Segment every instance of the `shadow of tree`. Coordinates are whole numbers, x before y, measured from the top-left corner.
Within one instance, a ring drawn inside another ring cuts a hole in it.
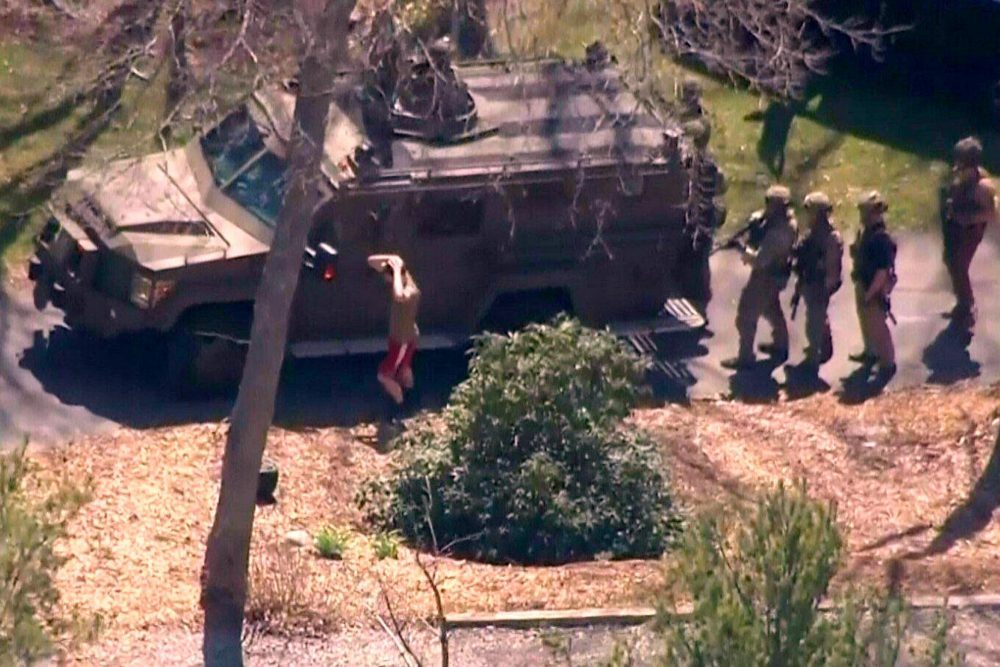
[[[934,527],[928,523],[922,523],[900,531],[896,531],[864,545],[858,549],[858,553],[863,553],[876,550],[902,540],[920,535]]]
[[[919,553],[918,557],[931,556],[947,552],[958,541],[971,538],[988,525],[996,508],[1000,506],[1000,438],[998,438],[988,462],[965,502],[951,512],[943,524],[938,534],[926,548]]]
[[[48,107],[26,116],[14,123],[0,128],[0,150],[4,150],[16,141],[27,135],[46,130],[60,123],[70,117],[77,107],[78,101],[75,97],[68,97]]]
[[[1000,127],[987,124],[960,101],[946,97],[930,98],[918,95],[908,88],[861,71],[844,70],[816,80],[810,86],[806,100],[800,103],[771,101],[763,112],[754,113],[743,120],[762,121],[761,133],[756,148],[758,157],[774,177],[785,177],[787,144],[796,118],[808,119],[830,130],[837,139],[834,145],[819,149],[815,160],[806,160],[795,173],[787,176],[787,181],[804,180],[814,170],[824,155],[833,152],[848,135],[873,141],[927,160],[949,160],[955,140],[971,134],[979,136],[984,144],[984,164],[992,172],[1000,172]],[[713,77],[726,86],[728,81]]]
[[[984,141],[984,163],[991,172],[1000,169],[1000,132],[997,127],[986,126],[958,101],[947,99],[919,100],[911,92],[868,77],[841,74],[824,78],[816,83],[814,91],[819,98],[818,105],[803,108],[799,115],[835,131],[868,139],[928,159],[950,159],[954,142],[965,135],[976,134]]]
[[[994,512],[1000,505],[1000,437],[998,437],[990,458],[966,500],[949,514],[936,535],[925,548],[917,550],[912,550],[888,560],[886,566],[886,585],[891,590],[898,590],[905,575],[906,563],[944,554],[960,541],[971,539],[990,523]],[[861,552],[873,550],[902,539],[924,533],[932,527],[928,524],[918,524],[907,529],[887,536],[861,548]]]

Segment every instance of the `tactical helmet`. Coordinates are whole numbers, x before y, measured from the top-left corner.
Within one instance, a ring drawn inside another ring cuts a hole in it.
[[[689,100],[696,99],[702,95],[702,86],[698,80],[690,77],[684,79],[681,85],[681,95],[682,99]]]
[[[878,210],[885,211],[889,208],[888,204],[882,196],[877,190],[873,190],[864,194],[858,201],[858,208],[862,210]]]
[[[983,150],[981,142],[974,137],[970,136],[962,139],[956,143],[953,150],[954,160],[957,163],[973,166],[978,166],[981,162]]]
[[[787,205],[791,202],[791,192],[787,187],[779,185],[774,185],[769,187],[765,194],[765,201],[777,201]]]
[[[820,191],[815,191],[808,194],[804,200],[804,207],[809,210],[814,210],[828,212],[833,210],[832,202],[826,194]]]

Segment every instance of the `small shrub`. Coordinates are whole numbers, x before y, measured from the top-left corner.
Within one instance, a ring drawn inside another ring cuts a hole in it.
[[[0,454],[0,666],[30,664],[53,654],[77,640],[90,639],[99,628],[100,618],[87,619],[73,611],[68,612],[62,608],[54,577],[67,559],[56,551],[56,544],[66,537],[68,524],[88,498],[84,491],[67,482],[49,484],[40,478],[38,469],[26,456],[26,446],[22,445],[14,451]]]
[[[350,541],[350,533],[346,530],[327,526],[323,528],[314,538],[314,545],[317,551],[323,558],[339,560],[343,558],[345,552]]]
[[[782,485],[762,498],[753,508],[729,521],[715,517],[700,520],[687,531],[668,580],[675,583],[662,594],[659,606],[658,625],[664,639],[663,666],[692,667],[707,665],[780,665],[784,667],[804,667],[814,665],[893,667],[898,661],[907,623],[907,607],[900,598],[870,593],[861,596],[851,592],[838,599],[835,609],[825,613],[818,608],[842,562],[843,541],[831,506],[812,501],[806,495],[804,485],[790,491]],[[952,664],[946,654],[946,631],[939,631],[932,639],[928,665]],[[693,612],[688,619],[674,614],[680,600],[693,600]]]
[[[378,560],[391,559],[398,559],[398,553],[399,541],[397,532],[381,532],[376,535],[373,542],[373,546],[375,554]]]
[[[454,553],[491,562],[555,563],[603,555],[615,558],[657,556],[663,551],[676,524],[658,450],[645,434],[621,426],[638,399],[647,365],[608,332],[589,330],[574,320],[561,317],[546,325],[534,325],[508,336],[488,335],[477,339],[467,379],[456,388],[440,420],[419,422],[400,437],[391,476],[366,482],[357,498],[368,520],[380,530],[396,530],[418,545],[437,549],[452,543]]]
[[[248,594],[245,615],[246,622],[244,642],[251,645],[259,635],[286,635],[312,629],[321,623],[320,613],[323,603],[309,585],[309,574],[305,556],[302,550],[283,544],[269,544],[251,554],[248,580]]]

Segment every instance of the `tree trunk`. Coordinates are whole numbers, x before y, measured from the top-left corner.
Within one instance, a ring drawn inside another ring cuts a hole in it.
[[[167,88],[167,114],[171,113],[187,94],[190,82],[190,67],[187,56],[187,44],[188,20],[190,9],[190,0],[179,0],[170,21],[170,76]]]
[[[206,667],[242,665],[241,637],[247,590],[247,574],[258,474],[273,413],[280,369],[284,358],[290,313],[298,281],[303,253],[319,196],[320,163],[333,82],[338,69],[347,62],[348,19],[356,0],[296,0],[295,8],[303,17],[299,24],[307,34],[301,35],[302,52],[289,158],[288,187],[256,299],[249,351],[234,409],[224,453],[220,493],[214,521],[208,540],[202,575],[201,605],[205,612],[203,654]]]

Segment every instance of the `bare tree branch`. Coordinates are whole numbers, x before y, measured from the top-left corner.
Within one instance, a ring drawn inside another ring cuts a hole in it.
[[[782,99],[799,100],[804,95],[807,84],[814,75],[824,74],[830,60],[846,48],[857,50],[866,48],[878,59],[884,47],[886,36],[908,29],[902,26],[887,28],[863,18],[836,19],[814,10],[811,0],[717,0],[705,3],[700,0],[664,0],[661,11],[651,17],[663,38],[665,47],[673,54],[698,61],[711,71]]]

